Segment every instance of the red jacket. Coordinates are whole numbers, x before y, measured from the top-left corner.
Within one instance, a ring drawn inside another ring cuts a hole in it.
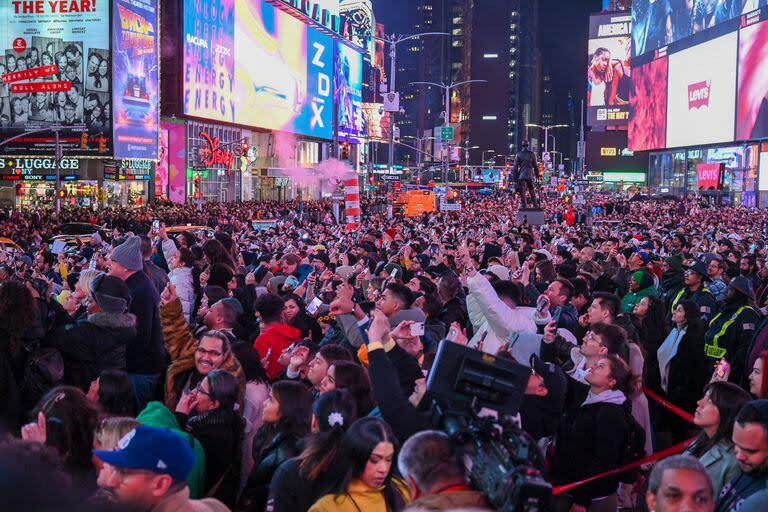
[[[270,379],[276,378],[283,370],[282,366],[278,363],[278,359],[282,352],[294,342],[301,339],[301,330],[286,324],[272,324],[257,337],[254,343],[254,347],[262,359],[266,357],[268,350],[272,349],[267,365],[266,370]]]

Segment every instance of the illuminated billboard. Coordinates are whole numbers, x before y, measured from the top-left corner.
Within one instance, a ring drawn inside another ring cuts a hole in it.
[[[768,65],[768,21],[749,24],[741,29],[739,39],[739,72],[738,81],[736,125],[736,140],[760,139],[768,137]]]
[[[587,77],[588,81],[587,102],[588,124],[592,126],[626,125],[630,117],[629,98],[632,84],[630,63],[631,55],[631,16],[626,13],[602,13],[591,16],[588,49]]]
[[[665,147],[666,139],[668,61],[668,57],[663,57],[636,67],[633,71],[633,85],[630,95],[630,103],[632,114],[628,128],[629,148],[633,151],[643,151],[661,148]]]
[[[728,34],[673,54],[669,56],[668,101],[666,147],[675,147],[719,143],[733,140],[734,131],[736,80],[737,32]]]
[[[112,152],[111,60],[110,43],[110,3],[106,1],[94,2],[90,0],[17,2],[6,1],[0,2],[0,119],[0,141],[33,130],[40,130],[57,125],[64,126],[60,133],[62,151],[69,156],[109,156]],[[48,131],[40,131],[0,147],[0,153],[9,155],[34,154],[53,155],[55,151],[54,134]]]
[[[114,26],[113,33],[114,65],[113,76],[114,148],[115,158],[136,158],[153,159],[158,157],[158,102],[159,98],[158,83],[158,33],[156,3],[152,0],[114,0],[113,18]]]
[[[236,12],[234,46],[235,66],[234,95],[236,99],[235,122],[240,124],[322,138],[331,139],[333,125],[332,85],[333,73],[333,40],[290,15],[277,9],[266,1],[236,0]]]
[[[627,131],[619,130],[611,131],[591,131],[586,134],[586,142],[585,159],[587,171],[614,171],[618,172],[629,171],[645,171],[648,166],[648,153],[634,153],[629,148]]]
[[[699,0],[693,1],[645,0],[634,0],[632,4],[633,40],[634,55],[642,55],[731,20],[753,11],[768,4],[768,0]]]
[[[337,41],[336,63],[335,67],[338,96],[338,111],[339,139],[357,142],[359,138],[365,136],[365,126],[362,109],[363,58],[361,53],[342,43]]]

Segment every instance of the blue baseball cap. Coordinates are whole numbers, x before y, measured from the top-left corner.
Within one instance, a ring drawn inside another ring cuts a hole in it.
[[[127,433],[118,443],[116,451],[94,450],[93,454],[106,463],[119,468],[146,470],[160,474],[169,474],[174,480],[185,481],[193,467],[195,461],[193,452],[189,444],[179,435],[169,429],[144,426],[140,426]]]

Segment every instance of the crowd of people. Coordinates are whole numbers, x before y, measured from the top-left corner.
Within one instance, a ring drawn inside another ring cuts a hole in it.
[[[519,201],[501,192],[491,197],[465,197],[461,210],[387,219],[382,204],[364,200],[361,224],[353,231],[335,221],[329,201],[217,203],[198,205],[155,204],[136,209],[64,209],[57,220],[47,211],[0,211],[0,232],[20,246],[0,251],[0,418],[0,495],[9,496],[9,510],[166,510],[308,511],[493,510],[488,497],[470,481],[456,441],[437,429],[430,414],[432,399],[426,382],[441,344],[458,343],[531,370],[518,414],[506,419],[541,449],[543,475],[558,491],[542,507],[551,511],[683,510],[752,512],[765,509],[768,496],[768,212],[695,201],[596,199],[574,211],[555,196],[541,200],[549,221],[540,227],[516,221]],[[90,222],[94,232],[54,255],[50,241],[65,222]],[[611,471],[671,447],[686,452],[618,473]],[[210,229],[168,229],[181,224]]]

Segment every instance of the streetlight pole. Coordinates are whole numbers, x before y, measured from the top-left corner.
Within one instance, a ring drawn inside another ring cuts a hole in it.
[[[485,150],[482,152],[481,161],[481,167],[483,164],[484,166],[486,161],[485,158],[486,153],[491,153],[491,154],[495,153],[495,150],[491,150],[493,149],[489,150]]]
[[[547,125],[543,126],[537,124],[529,123],[524,126],[529,127],[535,127],[544,130],[545,134],[544,153],[548,152],[548,148],[549,130],[552,129],[564,127],[568,127],[570,125],[563,124],[551,125]]]
[[[418,38],[429,35],[437,35],[450,36],[450,34],[445,32],[423,32],[418,34],[404,35],[391,34],[383,38],[373,37],[376,39],[390,45],[390,66],[389,87],[388,94],[396,93],[396,48],[398,44],[404,41]],[[394,132],[395,128],[394,117],[395,112],[390,112],[390,126],[388,156],[388,165],[391,171],[394,165]],[[387,215],[390,220],[392,217],[392,203],[389,198],[391,182],[387,182]],[[404,113],[402,106],[399,112]]]
[[[454,88],[471,83],[486,83],[488,80],[465,80],[467,81],[455,82],[451,82],[450,84],[429,82],[411,82],[411,85],[428,85],[437,87],[443,89],[445,94],[444,103],[444,127],[450,127],[450,91]],[[444,182],[446,197],[447,200],[448,178],[448,163],[450,156],[451,144],[445,144],[441,136],[441,149],[444,149],[446,154],[443,163]]]

